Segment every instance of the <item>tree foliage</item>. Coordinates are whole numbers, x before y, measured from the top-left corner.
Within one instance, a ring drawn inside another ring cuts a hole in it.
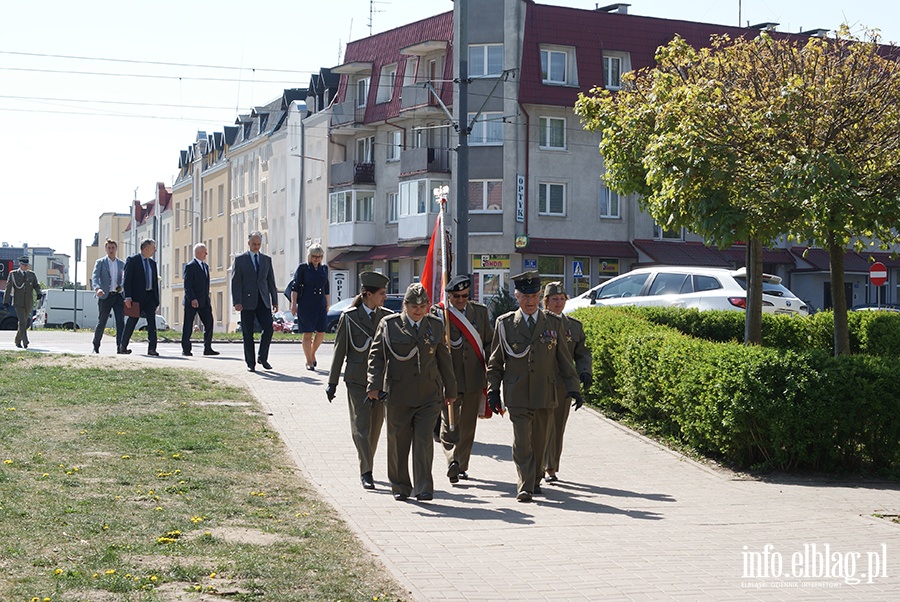
[[[832,295],[835,312],[835,353],[848,352],[842,254],[848,245],[879,244],[883,249],[900,242],[897,226],[900,215],[900,74],[894,47],[880,46],[877,32],[867,32],[864,40],[854,36],[842,25],[835,38],[773,36],[764,32],[754,39],[712,36],[709,47],[694,49],[679,37],[656,51],[656,66],[626,75],[623,89],[614,95],[599,87],[580,97],[575,107],[588,129],[602,132],[600,151],[605,161],[607,184],[622,194],[641,194],[641,207],[666,227],[686,227],[703,236],[708,242],[726,246],[738,241],[757,241],[767,245],[783,234],[827,248],[832,262]]]

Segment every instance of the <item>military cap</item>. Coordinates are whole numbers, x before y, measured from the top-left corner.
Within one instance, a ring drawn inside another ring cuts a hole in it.
[[[19,258],[18,262],[21,264],[28,265],[29,263],[29,259],[27,256],[23,256]]]
[[[417,305],[429,303],[429,299],[425,289],[420,283],[412,283],[408,287],[404,296],[404,302],[410,304]]]
[[[380,273],[372,271],[367,271],[359,273],[359,278],[360,288],[365,287],[379,289],[386,288],[389,281],[388,277]]]
[[[532,294],[540,292],[540,274],[536,271],[528,271],[512,277],[515,289],[524,294]]]
[[[470,279],[468,275],[457,275],[450,280],[445,287],[445,291],[450,292],[458,292],[470,288]]]
[[[556,282],[551,282],[546,285],[544,291],[544,297],[548,297],[553,295],[560,294],[566,295],[566,293],[562,282],[558,281],[554,281]]]

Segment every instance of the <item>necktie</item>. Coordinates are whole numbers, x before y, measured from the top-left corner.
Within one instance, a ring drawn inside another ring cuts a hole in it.
[[[151,277],[152,275],[149,260],[148,258],[144,258],[143,260],[146,282],[146,290],[152,290],[152,282]]]
[[[258,254],[254,254],[253,256],[254,260],[254,266],[257,273],[258,273],[260,268],[259,263],[259,258]]]
[[[205,262],[201,262],[201,265],[203,269],[204,273],[207,278],[209,277],[209,273],[207,264]]]
[[[527,316],[529,317],[526,317],[526,324],[530,332],[533,333],[536,320],[531,316]]]

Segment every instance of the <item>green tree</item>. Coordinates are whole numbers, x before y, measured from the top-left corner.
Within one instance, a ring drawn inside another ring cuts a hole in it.
[[[877,240],[883,249],[899,242],[896,224],[900,210],[900,73],[892,49],[879,45],[878,33],[868,32],[865,41],[851,35],[844,25],[834,38],[774,38],[765,32],[752,40],[714,35],[708,48],[694,49],[679,37],[657,51],[657,66],[627,75],[625,87],[615,95],[597,87],[577,101],[576,112],[583,117],[586,129],[603,132],[600,150],[605,162],[607,184],[621,193],[640,193],[642,208],[663,225],[689,228],[710,242],[725,246],[747,240],[749,280],[746,343],[759,343],[761,318],[761,248],[783,233],[818,244],[829,250],[835,321],[835,354],[849,352],[843,261],[845,247]]]

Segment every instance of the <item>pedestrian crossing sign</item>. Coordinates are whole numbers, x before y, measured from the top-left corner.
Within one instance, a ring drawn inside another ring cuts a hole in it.
[[[576,278],[583,278],[583,261],[573,261],[573,276]]]

